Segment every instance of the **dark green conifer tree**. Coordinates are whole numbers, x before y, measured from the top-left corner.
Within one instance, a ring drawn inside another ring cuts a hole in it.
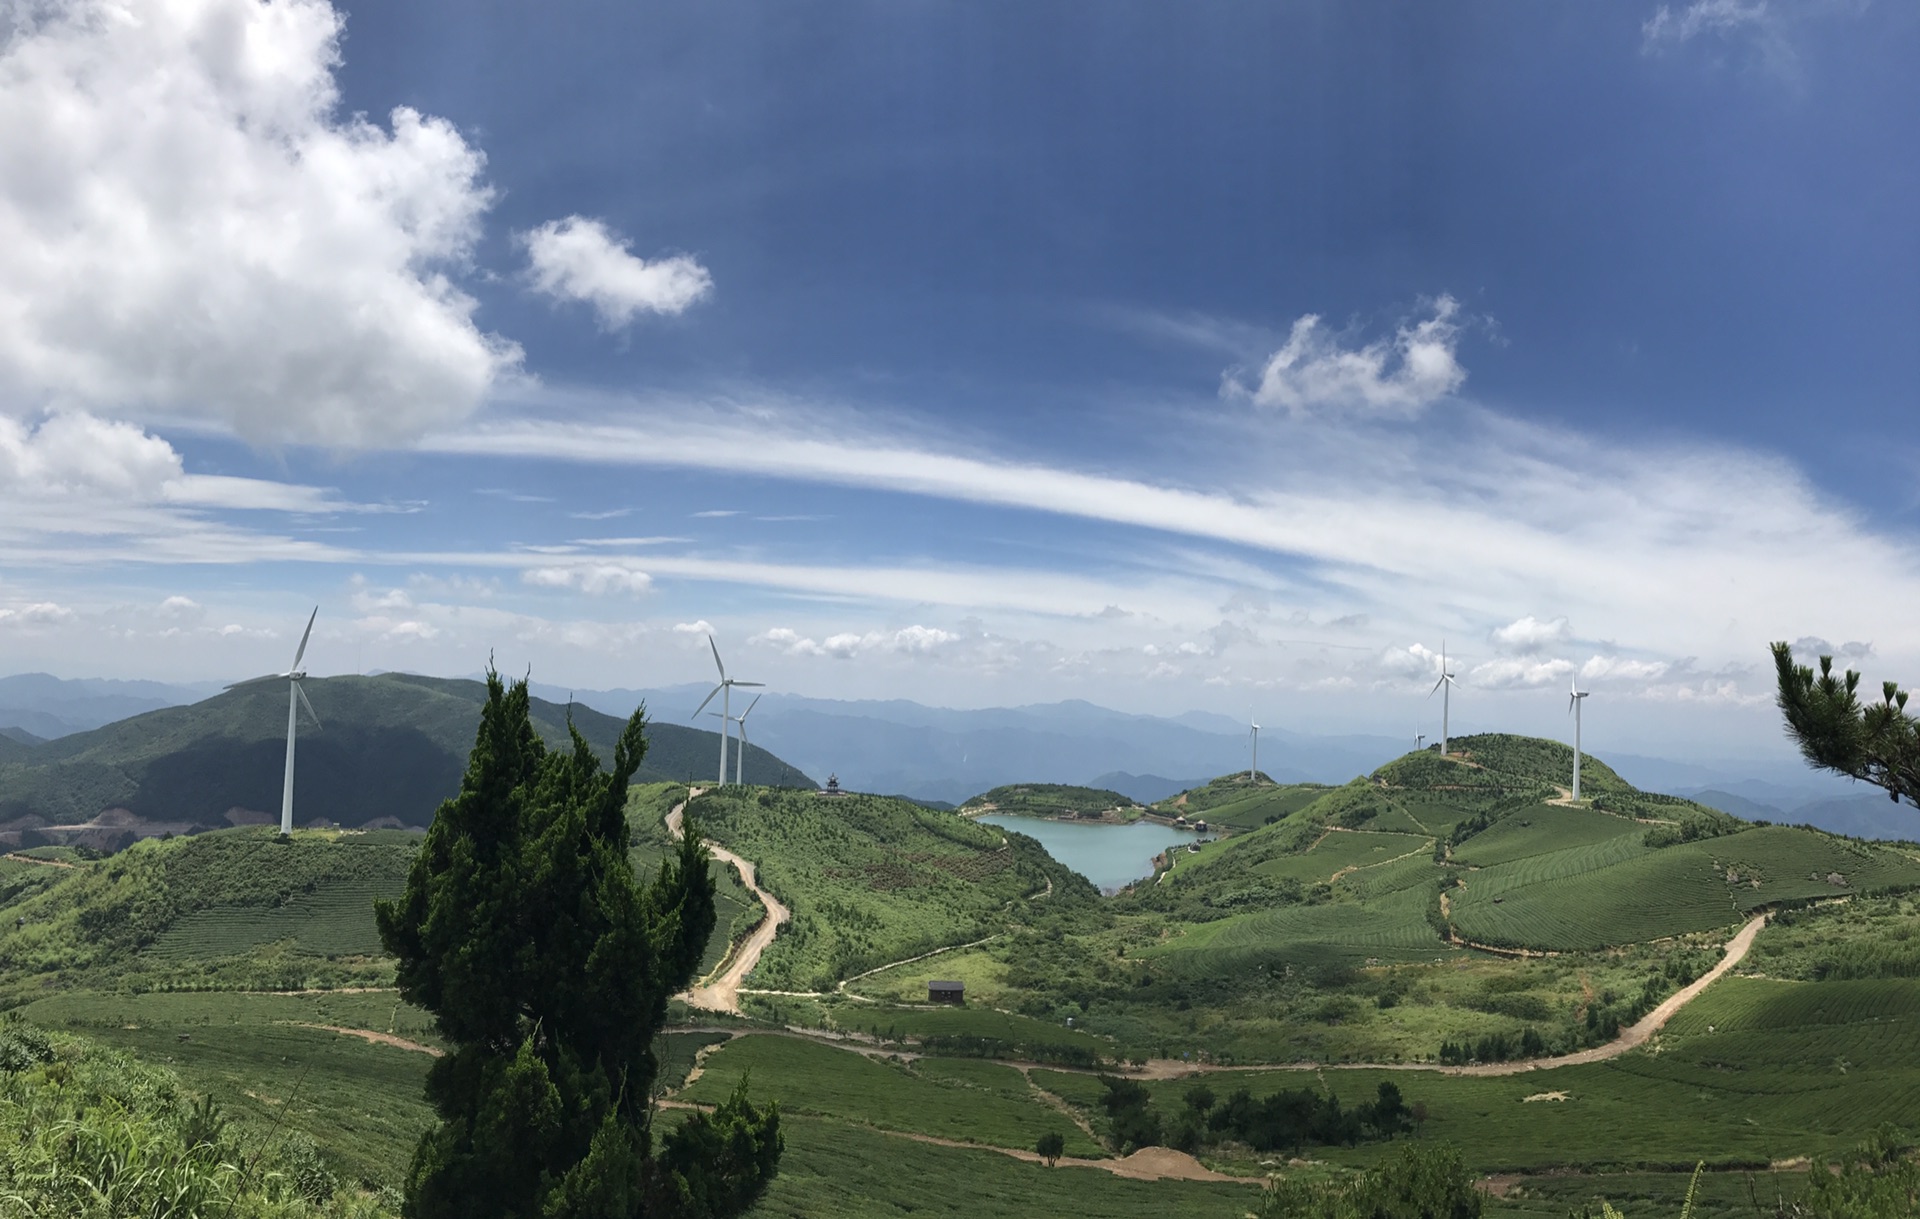
[[[1778,679],[1777,700],[1789,730],[1808,762],[1884,788],[1896,802],[1903,796],[1912,804],[1920,804],[1920,722],[1905,713],[1908,695],[1893,682],[1883,682],[1881,701],[1862,703],[1855,694],[1861,674],[1850,670],[1838,678],[1832,672],[1832,656],[1820,656],[1818,676],[1809,666],[1795,665],[1789,643],[1777,642],[1772,645]]]
[[[665,1021],[667,1000],[693,978],[716,917],[707,854],[692,829],[649,886],[637,885],[629,861],[626,789],[645,752],[644,708],[629,719],[608,774],[576,730],[570,751],[549,752],[533,728],[526,682],[506,686],[490,669],[487,698],[461,792],[440,806],[399,901],[377,903],[382,942],[397,958],[401,995],[433,1013],[450,1051],[430,1069],[425,1092],[441,1120],[416,1149],[407,1187],[407,1219],[634,1219],[645,1216],[715,1219],[740,1213],[765,1189],[781,1153],[777,1108],[755,1109],[741,1091],[711,1116],[697,1113],[654,1146],[652,1088],[658,1068],[651,1043]]]

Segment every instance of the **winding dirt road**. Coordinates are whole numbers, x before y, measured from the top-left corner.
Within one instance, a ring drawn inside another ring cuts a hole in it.
[[[739,997],[742,983],[775,937],[780,926],[790,919],[791,911],[757,884],[755,865],[711,840],[702,840],[711,856],[731,864],[738,870],[743,884],[763,906],[767,914],[749,936],[727,956],[718,975],[680,996],[692,1007],[740,1015]],[[683,801],[672,809],[665,820],[670,834],[676,842],[683,837],[683,817],[685,806]],[[689,799],[700,794],[703,789],[690,789]]]

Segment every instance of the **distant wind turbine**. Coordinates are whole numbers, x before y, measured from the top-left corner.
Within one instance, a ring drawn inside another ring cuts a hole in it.
[[[1248,777],[1251,782],[1257,782],[1257,754],[1259,725],[1250,717],[1250,729],[1251,757],[1250,768]]]
[[[289,835],[293,826],[292,818],[297,717],[300,709],[304,708],[317,729],[320,723],[300,683],[306,674],[301,665],[317,614],[316,606],[300,642],[292,665],[287,672],[262,676],[227,686],[228,690],[269,681],[287,680],[290,686],[289,705],[281,819],[281,835]]]
[[[1574,748],[1573,776],[1571,792],[1571,800],[1577,803],[1580,798],[1581,739],[1581,710],[1582,702],[1590,693],[1577,690],[1577,681],[1570,677],[1569,713],[1574,717],[1576,730]]]
[[[736,784],[743,785],[744,756],[746,747],[749,743],[744,725],[748,715],[762,696],[757,695],[740,716],[731,718],[731,723],[738,727],[742,744],[736,752]],[[722,712],[708,712],[709,716],[720,718]]]
[[[696,709],[691,718],[696,718],[716,694],[723,697],[721,716],[723,720],[717,786],[724,786],[726,781],[726,767],[730,729],[733,722],[730,712],[730,695],[732,687],[762,687],[764,683],[740,681],[728,677],[711,634],[708,634],[709,642],[720,676],[720,681]]]
[[[1416,732],[1416,751],[1420,751],[1424,748],[1425,734],[1421,732]]]
[[[1449,740],[1450,717],[1450,691],[1456,683],[1454,677],[1447,667],[1446,646],[1443,640],[1443,649],[1441,655],[1440,675],[1429,695],[1437,691],[1443,693],[1443,729],[1441,737],[1441,757],[1447,756]]]

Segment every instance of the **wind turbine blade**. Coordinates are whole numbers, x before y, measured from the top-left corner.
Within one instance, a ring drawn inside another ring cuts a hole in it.
[[[766,683],[740,681],[736,680],[731,683],[734,687],[750,687],[757,688],[764,687]]]
[[[306,711],[316,728],[320,726],[320,722],[300,682],[296,680],[291,683],[301,705]]]
[[[714,641],[710,633],[708,636],[711,649],[723,683],[725,682],[727,675],[717,650],[717,645]]]
[[[312,628],[317,617],[317,604],[304,631],[296,653],[296,656],[289,672],[298,671],[310,638]]]
[[[737,722],[743,725],[745,720],[762,696],[757,694],[747,707],[738,718]],[[744,727],[742,727],[743,740],[744,738]],[[743,684],[752,684],[750,683],[740,683]]]
[[[233,683],[225,687],[226,690],[233,690],[266,682],[286,679],[288,675],[283,673],[260,676]]]
[[[1448,679],[1444,674],[1440,679],[1437,680],[1434,687],[1430,690],[1429,699],[1432,693],[1438,692],[1440,688]]]
[[[717,685],[696,709],[689,719],[696,718],[700,713],[724,687],[724,685]]]

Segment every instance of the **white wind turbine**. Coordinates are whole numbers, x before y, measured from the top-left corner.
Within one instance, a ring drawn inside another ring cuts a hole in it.
[[[290,688],[281,824],[281,835],[290,835],[292,824],[296,733],[298,712],[303,706],[317,729],[320,723],[300,683],[307,673],[300,668],[317,614],[316,606],[300,642],[292,665],[287,672],[261,676],[228,686],[228,690],[269,681],[288,680]]]
[[[750,742],[745,731],[745,721],[752,710],[762,696],[757,695],[740,716],[731,718],[731,723],[738,727],[742,744],[735,752],[736,785],[743,785],[744,757],[745,749]],[[718,718],[722,716],[722,712],[708,712],[710,716]]]
[[[696,718],[716,694],[723,697],[721,716],[723,720],[723,730],[721,735],[719,768],[717,786],[725,786],[729,735],[734,720],[730,713],[730,695],[732,687],[762,687],[764,683],[740,681],[728,677],[723,663],[718,655],[717,646],[709,633],[709,642],[721,680],[696,709],[692,718]]]
[[[1581,710],[1582,700],[1589,696],[1589,692],[1578,691],[1575,679],[1570,677],[1569,712],[1575,720],[1575,738],[1571,800],[1577,803],[1580,798],[1581,739]]]
[[[1248,776],[1250,782],[1257,782],[1257,753],[1259,725],[1250,717],[1250,732],[1251,754],[1250,768]]]
[[[1443,693],[1443,728],[1441,738],[1441,756],[1445,757],[1448,752],[1448,747],[1450,704],[1450,691],[1456,683],[1453,675],[1447,667],[1446,648],[1444,641],[1441,656],[1440,676],[1428,696],[1437,691]]]

